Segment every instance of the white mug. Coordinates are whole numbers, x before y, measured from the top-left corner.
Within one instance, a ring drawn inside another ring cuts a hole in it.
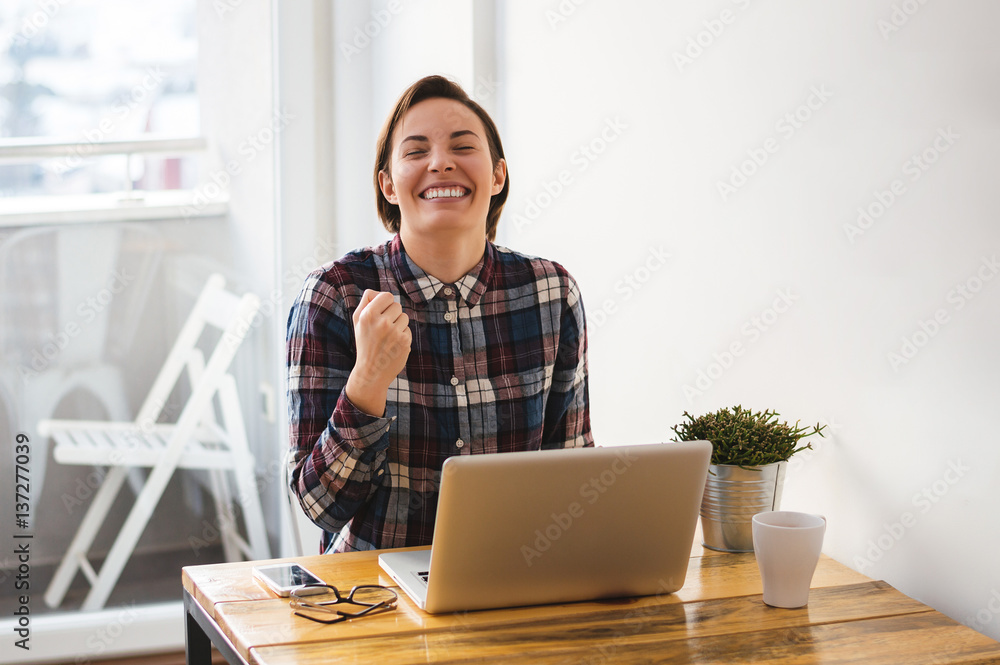
[[[783,608],[797,608],[807,605],[811,580],[819,559],[826,527],[826,518],[819,515],[788,511],[774,511],[755,514],[752,519],[752,530],[754,549],[763,585],[763,602],[768,605]]]

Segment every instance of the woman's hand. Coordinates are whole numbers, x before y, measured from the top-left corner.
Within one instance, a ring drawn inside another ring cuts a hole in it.
[[[347,396],[356,407],[369,414],[381,417],[384,413],[388,388],[404,367],[409,354],[412,338],[408,325],[409,319],[391,293],[367,289],[363,294],[360,302],[353,315],[353,320],[358,358],[345,386]]]

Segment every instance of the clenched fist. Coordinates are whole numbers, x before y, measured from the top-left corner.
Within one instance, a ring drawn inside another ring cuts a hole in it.
[[[387,392],[392,382],[403,369],[409,354],[412,338],[408,325],[409,319],[391,293],[368,290],[363,293],[360,303],[352,316],[357,350],[357,358],[346,385],[347,396],[356,407],[369,414],[379,416],[384,415]]]

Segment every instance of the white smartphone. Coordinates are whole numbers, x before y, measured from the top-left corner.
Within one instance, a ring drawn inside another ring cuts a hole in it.
[[[323,584],[323,581],[298,563],[285,563],[258,567],[253,567],[253,575],[256,580],[266,586],[273,592],[282,597],[288,597],[293,589],[312,584]],[[311,588],[305,591],[318,594],[328,591],[324,588],[317,588],[314,592]]]

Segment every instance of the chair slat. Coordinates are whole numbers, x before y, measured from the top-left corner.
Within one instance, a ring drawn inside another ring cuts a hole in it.
[[[94,449],[95,445],[86,431],[71,431],[59,432],[56,436],[57,442],[64,447],[88,449]]]
[[[50,607],[59,607],[76,573],[81,570],[92,587],[83,604],[84,611],[103,607],[176,468],[237,471],[217,474],[226,484],[234,476],[240,492],[230,492],[228,487],[217,487],[219,504],[238,500],[251,547],[238,549],[255,559],[269,558],[270,553],[257,489],[253,482],[253,458],[249,453],[244,423],[229,366],[261,303],[253,294],[238,296],[223,289],[225,281],[220,275],[212,275],[205,286],[133,422],[45,420],[38,424],[39,433],[55,440],[54,457],[61,464],[111,466],[44,596]],[[98,572],[89,567],[86,557],[128,473],[131,468],[150,468],[140,492]],[[191,378],[189,398],[172,424],[160,423],[164,409],[185,371]],[[207,359],[196,350],[206,324],[223,330]],[[221,424],[217,420],[213,404],[217,398],[223,401]],[[234,533],[226,533],[226,542],[233,541],[238,524],[222,525]]]
[[[222,290],[211,293],[206,300],[204,309],[200,312],[206,323],[218,329],[225,329],[236,315],[242,298],[227,291]]]
[[[115,446],[106,432],[90,430],[87,433],[92,441],[96,449],[101,450],[113,449]]]

